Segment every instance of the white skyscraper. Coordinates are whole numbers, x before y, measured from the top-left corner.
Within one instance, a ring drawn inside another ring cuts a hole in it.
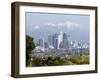
[[[59,34],[58,32],[58,50],[60,48],[61,44],[63,41],[63,34],[62,30]]]

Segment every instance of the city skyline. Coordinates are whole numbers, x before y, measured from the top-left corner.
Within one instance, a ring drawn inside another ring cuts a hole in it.
[[[73,41],[68,38],[71,36],[66,33],[64,33],[61,31],[58,33],[56,33],[52,35],[48,34],[48,37],[47,42],[43,36],[41,37],[36,41],[35,42],[36,48],[38,46],[43,48],[47,48],[58,49],[63,48],[67,49],[71,47],[69,46],[75,46],[76,44],[76,47],[81,47],[81,49],[84,44],[85,44],[87,48],[87,45],[89,49],[89,43],[84,43],[81,41]]]
[[[68,55],[68,54],[72,55],[77,54],[85,54],[83,53],[89,54],[89,50],[90,46],[89,48],[89,43],[83,43],[81,40],[80,42],[76,41],[69,40],[69,36],[70,37],[68,34],[61,31],[58,33],[56,33],[52,35],[48,34],[50,35],[47,36],[48,38],[47,42],[44,37],[40,37],[37,41],[33,41],[35,42],[35,49],[33,51],[33,55],[36,56],[51,55],[55,55],[58,56],[56,55],[63,56]]]
[[[47,39],[48,34],[52,35],[56,33],[60,33],[58,32],[62,31],[65,33],[67,33],[71,36],[70,39],[73,40],[80,41],[82,40],[84,42],[89,42],[89,16],[87,15],[82,15],[68,14],[64,15],[66,14],[56,14],[40,13],[33,13],[27,12],[25,13],[26,17],[25,16],[26,20],[25,18],[26,22],[26,34],[34,38],[35,41],[39,39],[39,38],[43,36],[47,42],[48,37]]]

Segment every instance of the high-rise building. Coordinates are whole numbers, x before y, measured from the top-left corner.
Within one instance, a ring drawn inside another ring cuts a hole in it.
[[[49,46],[52,45],[53,41],[52,43],[52,36],[50,35],[48,35],[48,44]]]
[[[54,34],[52,37],[52,44],[55,49],[57,49],[57,45],[58,41],[57,38],[57,34]]]
[[[63,34],[62,30],[60,33],[59,32],[57,37],[58,39],[58,49],[61,48],[63,40]]]
[[[63,32],[59,32],[61,33],[55,34],[52,36],[52,44],[55,49],[60,49],[62,47],[63,37]]]
[[[49,48],[48,42],[43,43],[45,44],[45,48]]]
[[[39,46],[43,47],[44,49],[44,39],[43,36],[40,40],[39,38]]]
[[[67,33],[64,33],[63,36],[63,48],[68,49],[69,49],[69,42]]]
[[[54,48],[57,49],[59,49],[58,40],[58,38],[55,38],[54,44]]]

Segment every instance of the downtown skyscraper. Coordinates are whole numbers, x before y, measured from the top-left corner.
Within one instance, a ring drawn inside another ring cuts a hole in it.
[[[68,37],[67,33],[63,33],[61,30],[60,32],[53,35],[48,35],[48,46],[52,46],[56,49],[64,48],[68,48],[69,40],[68,42]]]

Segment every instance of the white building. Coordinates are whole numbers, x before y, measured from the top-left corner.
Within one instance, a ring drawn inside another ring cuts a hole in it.
[[[60,48],[61,44],[63,41],[63,33],[61,30],[60,34],[59,32],[57,37],[58,39],[58,50]]]

